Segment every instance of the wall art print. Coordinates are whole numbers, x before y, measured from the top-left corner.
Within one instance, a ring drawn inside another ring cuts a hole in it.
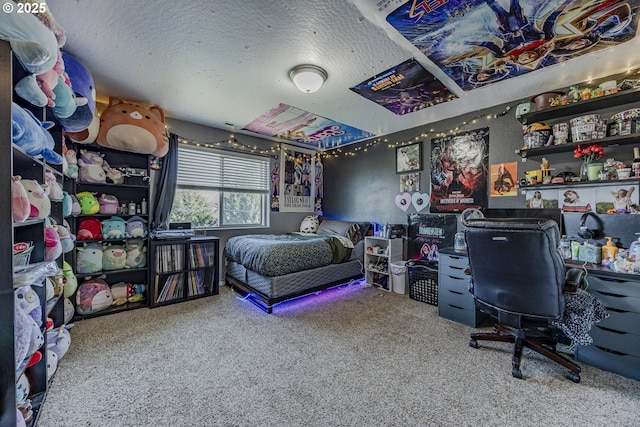
[[[351,88],[354,92],[380,105],[399,116],[410,113],[457,98],[448,88],[414,59],[410,59],[375,76]]]
[[[279,207],[279,211],[284,212],[313,212],[315,208],[316,193],[315,178],[315,152],[302,149],[295,147],[289,147],[283,146],[281,151],[280,160],[280,174],[279,178],[280,184]]]
[[[280,156],[273,156],[270,161],[271,179],[270,202],[271,211],[279,211],[279,205],[280,183]]]
[[[482,128],[450,136],[431,139],[431,185],[430,212],[435,213],[448,213],[461,212],[467,208],[486,208],[488,204],[487,187],[489,136],[489,128]]]
[[[413,144],[396,147],[396,173],[404,173],[422,170],[422,142],[413,143]]]
[[[430,59],[464,90],[469,90],[505,79],[511,78],[567,61],[575,57],[629,41],[637,34],[639,0],[611,1],[580,0],[576,1],[564,0],[541,1],[537,0],[436,0],[424,1],[412,0],[404,3],[386,16],[386,21]]]
[[[516,179],[513,177],[517,177],[517,162],[504,163],[492,164],[490,170],[490,181],[491,185],[490,192],[490,196],[494,197],[507,196],[517,196]]]

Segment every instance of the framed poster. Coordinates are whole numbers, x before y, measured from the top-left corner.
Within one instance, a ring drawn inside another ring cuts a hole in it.
[[[396,148],[396,174],[404,174],[408,172],[422,171],[422,164],[421,149],[422,143],[418,142],[413,144],[401,146]]]
[[[315,172],[315,152],[301,148],[285,146],[283,144],[280,159],[280,174],[279,178],[280,184],[279,207],[279,211],[284,212],[314,212],[316,191]]]

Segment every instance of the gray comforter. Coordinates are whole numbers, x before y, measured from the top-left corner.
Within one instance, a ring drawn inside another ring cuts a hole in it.
[[[227,258],[263,275],[272,277],[324,266],[334,263],[340,263],[348,260],[351,254],[351,248],[345,248],[339,240],[334,237],[325,235],[303,235],[292,233],[279,235],[248,235],[232,237],[227,242],[225,248],[225,254]]]

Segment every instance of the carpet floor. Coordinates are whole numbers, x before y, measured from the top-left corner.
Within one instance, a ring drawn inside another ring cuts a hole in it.
[[[526,352],[522,365],[524,380],[512,378],[509,344],[483,342],[478,350],[468,346],[470,328],[437,316],[437,307],[356,283],[278,305],[270,316],[223,286],[220,295],[153,309],[142,309],[79,321],[71,330],[72,346],[58,366],[38,421],[38,427],[121,426],[538,426],[640,426],[640,382],[582,364],[582,380],[578,385],[565,378],[566,369],[534,353]]]

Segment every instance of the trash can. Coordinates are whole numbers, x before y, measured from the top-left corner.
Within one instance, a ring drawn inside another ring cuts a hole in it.
[[[394,292],[401,294],[406,294],[406,275],[407,271],[406,262],[408,261],[397,261],[390,264],[390,270],[392,274],[392,288]]]

